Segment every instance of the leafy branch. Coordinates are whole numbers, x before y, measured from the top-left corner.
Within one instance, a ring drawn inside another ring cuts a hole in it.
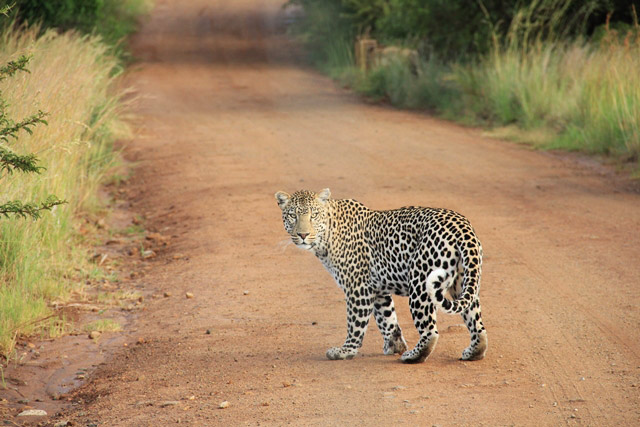
[[[55,206],[68,203],[66,202],[68,201],[59,199],[55,196],[51,195],[44,202],[36,203],[24,203],[18,200],[11,201],[1,204],[0,205],[0,215],[8,218],[12,215],[24,218],[30,217],[35,220],[40,218],[42,211],[49,211]]]
[[[28,173],[39,173],[46,168],[37,165],[37,159],[34,154],[20,155],[14,153],[8,150],[0,144],[0,177],[3,171],[7,171],[7,173],[11,174],[16,170]]]
[[[0,180],[2,176],[2,171],[12,175],[15,170],[25,173],[41,173],[45,168],[37,164],[38,160],[34,154],[20,155],[5,147],[10,138],[17,141],[19,131],[23,130],[29,134],[33,134],[32,127],[41,124],[49,125],[44,118],[47,114],[42,110],[16,123],[6,115],[7,103],[0,92]],[[30,217],[35,220],[40,218],[43,211],[51,211],[54,207],[68,202],[52,195],[44,201],[26,203],[19,200],[8,201],[0,204],[0,217],[8,218],[12,216],[25,218]],[[12,76],[18,71],[29,72],[26,66],[31,57],[23,55],[21,57],[0,67],[0,81]],[[0,14],[5,14],[9,10],[5,7],[0,9]]]
[[[11,5],[7,5],[0,7],[0,14],[5,15],[3,16],[8,16],[8,12],[15,6],[15,3]]]
[[[26,69],[26,64],[31,60],[31,56],[22,55],[16,60],[10,61],[6,64],[0,68],[0,81],[5,79],[6,77],[10,77],[14,75],[17,71],[21,71],[29,73],[29,69]]]
[[[40,123],[48,125],[48,122],[43,118],[48,114],[41,111],[28,117],[17,123],[7,118],[4,112],[4,104],[0,108],[0,127],[0,140],[8,143],[8,136],[17,139],[17,132],[22,129],[31,135],[33,132],[31,128],[37,124]]]

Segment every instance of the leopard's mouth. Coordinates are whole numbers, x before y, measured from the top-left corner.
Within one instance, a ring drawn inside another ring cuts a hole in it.
[[[302,242],[295,242],[295,244],[299,247],[303,249],[311,249],[314,245],[314,243]]]
[[[297,238],[293,238],[292,240],[295,245],[300,248],[308,250],[313,248],[316,244],[313,242],[309,242],[304,239]]]

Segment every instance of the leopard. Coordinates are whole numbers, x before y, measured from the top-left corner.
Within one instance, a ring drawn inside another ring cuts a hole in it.
[[[438,310],[451,314],[460,314],[470,334],[470,345],[462,351],[461,360],[467,361],[484,359],[488,346],[487,333],[482,320],[479,296],[483,250],[480,242],[469,220],[461,214],[449,209],[409,206],[391,210],[372,210],[354,199],[332,199],[329,188],[317,192],[302,190],[290,194],[280,190],[274,194],[281,211],[284,227],[297,247],[314,253],[345,294],[347,317],[347,336],[342,346],[329,348],[325,356],[331,360],[353,359],[360,349],[372,314],[383,337],[383,354],[388,355],[400,354],[400,361],[407,363],[422,363],[428,358],[436,346],[439,336],[436,319]],[[392,295],[408,297],[411,316],[420,338],[413,349],[409,350],[398,321]]]

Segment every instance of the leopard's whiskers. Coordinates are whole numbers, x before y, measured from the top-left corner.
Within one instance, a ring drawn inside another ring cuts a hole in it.
[[[284,252],[287,248],[289,246],[293,244],[292,240],[289,238],[286,239],[279,242],[278,241],[278,246],[279,246],[282,252]]]

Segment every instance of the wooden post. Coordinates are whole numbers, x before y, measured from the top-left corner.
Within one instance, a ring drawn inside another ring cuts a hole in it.
[[[355,54],[356,64],[363,72],[367,72],[373,65],[375,53],[377,49],[377,41],[373,39],[365,38],[357,38],[355,45]]]

